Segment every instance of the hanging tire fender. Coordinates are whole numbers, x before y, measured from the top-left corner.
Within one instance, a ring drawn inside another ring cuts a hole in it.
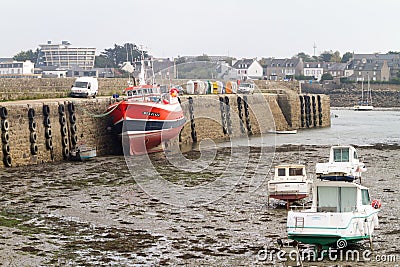
[[[47,116],[45,116],[43,122],[44,126],[46,127],[50,127],[51,126],[51,122],[49,117]]]
[[[3,162],[6,167],[11,167],[12,165],[12,160],[10,155],[5,155],[3,158]]]
[[[59,114],[64,115],[65,113],[65,106],[62,104],[61,103],[58,107],[58,110]]]
[[[68,145],[68,137],[64,136],[62,140],[62,145],[63,147],[67,147]]]
[[[8,119],[4,119],[1,121],[1,125],[2,131],[8,131],[9,129],[9,125],[10,127]]]
[[[9,133],[7,132],[2,132],[1,136],[3,144],[4,143],[8,143],[9,141]]]
[[[67,159],[69,157],[70,153],[69,152],[69,148],[68,147],[64,147],[62,150],[62,152],[64,159]]]
[[[52,150],[53,148],[52,139],[50,138],[51,139],[46,139],[45,143],[46,141],[46,147],[48,150]]]
[[[37,155],[38,151],[38,147],[36,143],[32,143],[30,148],[32,156],[33,155]]]
[[[29,122],[29,129],[31,132],[36,131],[37,126],[35,121],[31,120]]]
[[[59,121],[61,126],[64,126],[66,123],[66,118],[64,116],[60,116]]]
[[[35,110],[33,108],[29,108],[28,113],[28,117],[30,120],[34,119],[35,115]]]
[[[70,127],[71,132],[72,134],[76,134],[77,132],[77,128],[76,124],[72,124]]]
[[[74,113],[72,113],[69,118],[70,122],[71,123],[75,123],[76,121],[76,117]]]
[[[43,105],[43,115],[45,116],[49,116],[50,112],[50,107],[47,105]]]
[[[10,147],[8,143],[4,143],[2,146],[2,150],[4,155],[9,155],[10,153]]]
[[[48,139],[52,137],[52,133],[51,128],[47,127],[45,129],[45,138]]]
[[[37,139],[37,135],[36,132],[31,132],[30,135],[30,142],[32,143],[36,143]]]
[[[61,128],[61,132],[62,136],[66,136],[68,131],[67,132],[67,127],[65,125]]]
[[[75,111],[75,107],[73,103],[68,103],[67,107],[69,112],[70,113],[74,113]]]
[[[0,116],[2,119],[6,119],[8,116],[8,111],[6,107],[1,107],[0,110]]]

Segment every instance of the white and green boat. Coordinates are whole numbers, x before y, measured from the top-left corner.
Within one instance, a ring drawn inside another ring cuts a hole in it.
[[[307,244],[313,244],[324,248],[332,246],[343,248],[346,244],[367,239],[371,240],[374,229],[379,226],[378,217],[378,213],[380,209],[380,203],[376,201],[371,202],[370,196],[368,188],[350,179],[348,175],[344,175],[342,179],[338,168],[334,168],[336,172],[332,175],[326,174],[319,176],[319,181],[314,181],[312,191],[313,199],[311,208],[299,211],[289,211],[288,215],[287,224],[288,238]],[[343,165],[343,158],[347,158],[349,162],[353,156],[341,157],[340,165],[347,169],[344,173],[348,172],[348,168]],[[354,155],[355,149],[349,145],[347,151]],[[345,146],[340,146],[341,152],[346,151]],[[333,156],[336,154],[332,150],[339,147],[333,147],[330,154]],[[334,181],[331,176],[335,177]]]

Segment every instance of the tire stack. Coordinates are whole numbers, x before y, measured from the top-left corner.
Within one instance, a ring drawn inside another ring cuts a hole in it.
[[[37,135],[36,131],[37,125],[35,121],[35,111],[33,108],[29,108],[28,111],[29,126],[30,134],[30,149],[31,155],[37,155],[38,151],[37,140]]]
[[[73,150],[76,146],[78,141],[77,130],[76,121],[75,108],[73,103],[69,103],[68,105],[69,117],[70,139]]]
[[[9,122],[7,118],[8,116],[8,112],[6,108],[4,107],[0,107],[1,129],[2,148],[3,154],[3,160],[4,166],[9,167],[11,167],[12,163],[12,160],[10,155],[9,136],[9,132],[8,134],[9,128]]]
[[[226,117],[227,129],[228,135],[232,135],[232,123],[230,113],[230,105],[229,101],[230,101],[228,96],[225,96],[226,112]]]
[[[242,103],[242,99],[239,95],[237,99],[238,111],[240,125],[241,133],[244,134],[246,133],[246,130],[244,126],[243,120]]]
[[[248,134],[248,135],[252,135],[252,127],[250,121],[249,109],[247,95],[243,96],[243,103],[245,114],[245,118],[246,126]]]
[[[305,114],[304,107],[304,100],[303,96],[300,95],[299,97],[300,101],[300,113],[301,127],[303,128],[305,124],[304,123],[304,112]]]
[[[321,96],[319,95],[317,96],[318,110],[319,126],[322,126],[322,111]]]
[[[310,126],[311,115],[310,114],[311,110],[310,105],[310,97],[308,96],[304,96],[305,113],[305,124],[306,128],[309,128]]]
[[[316,105],[315,96],[312,96],[312,104],[313,120],[313,126],[316,127],[317,125],[317,120]]]
[[[190,117],[191,131],[191,135],[193,143],[196,143],[197,141],[197,131],[196,133],[194,118],[195,120],[194,113],[193,102],[193,98],[191,97],[188,98],[189,102],[189,111]]]
[[[220,105],[221,121],[223,133],[225,136],[228,132],[227,129],[226,120],[226,116],[224,104],[224,99],[223,97],[219,97]]]
[[[70,154],[69,149],[68,131],[67,127],[67,123],[65,115],[65,108],[64,104],[61,104],[58,106],[59,118],[61,132],[62,144],[62,151],[63,157],[64,159],[68,159]]]
[[[46,149],[52,152],[53,152],[52,135],[52,131],[50,117],[50,107],[47,105],[43,105],[43,114],[44,118],[43,121],[45,128],[45,139]]]

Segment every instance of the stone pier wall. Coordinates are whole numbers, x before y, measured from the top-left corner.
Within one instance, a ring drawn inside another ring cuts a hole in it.
[[[113,130],[110,116],[103,116],[112,99],[106,98],[96,99],[77,99],[72,102],[63,99],[53,100],[32,100],[4,102],[0,106],[0,115],[2,115],[3,108],[7,108],[7,116],[0,119],[1,126],[2,146],[0,153],[0,167],[9,166],[19,166],[65,160],[65,154],[77,145],[82,144],[96,147],[98,155],[109,155],[121,153],[121,145]],[[299,95],[295,93],[285,94],[258,94],[248,95],[185,95],[180,97],[181,102],[187,122],[181,132],[180,137],[181,143],[188,144],[208,138],[216,140],[221,140],[251,134],[255,135],[273,130],[286,130],[290,129],[330,127],[330,112],[329,97],[325,95]],[[33,120],[36,127],[32,127]]]
[[[111,130],[109,131],[111,124],[110,117],[105,117],[97,118],[92,115],[97,114],[102,114],[106,109],[109,104],[109,100],[104,99],[98,100],[88,100],[74,101],[73,123],[71,119],[72,114],[67,107],[72,102],[64,101],[23,101],[11,102],[3,103],[1,106],[7,109],[8,114],[7,118],[2,118],[1,123],[3,126],[5,120],[9,123],[9,128],[6,134],[4,127],[1,132],[2,138],[2,149],[0,154],[4,164],[0,164],[0,166],[5,165],[4,160],[7,153],[11,158],[12,166],[17,166],[41,163],[55,161],[60,161],[64,159],[64,153],[72,150],[74,145],[85,144],[89,146],[96,146],[99,155],[103,155],[116,153],[116,149],[117,144]],[[9,154],[4,148],[6,142],[9,147]],[[64,114],[59,112],[60,106],[64,107]],[[46,114],[44,106],[48,107],[50,114]],[[8,133],[8,143],[3,137]],[[30,109],[34,110],[34,117],[32,118]],[[36,127],[32,127],[33,120]],[[37,148],[37,152],[35,152],[35,144]],[[63,150],[67,147],[67,151]]]

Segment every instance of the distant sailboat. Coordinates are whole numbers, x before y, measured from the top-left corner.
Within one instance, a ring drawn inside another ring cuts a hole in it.
[[[355,111],[368,111],[373,110],[372,101],[372,97],[369,80],[369,75],[368,78],[368,85],[367,92],[366,101],[364,101],[364,95],[363,80],[362,83],[362,91],[361,102],[358,104],[360,105],[355,105],[354,108]]]

